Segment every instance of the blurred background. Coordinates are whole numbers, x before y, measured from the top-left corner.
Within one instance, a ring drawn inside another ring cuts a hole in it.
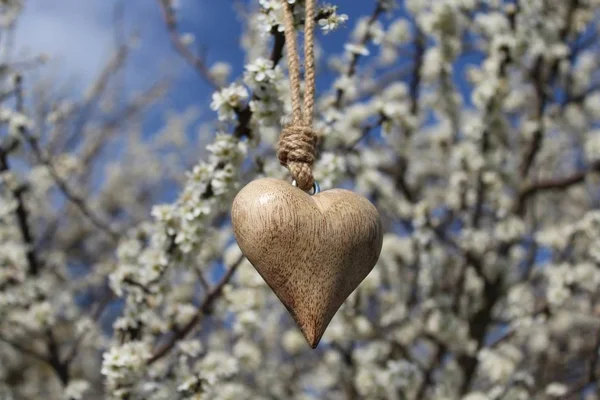
[[[379,209],[385,234],[382,253],[375,268],[337,312],[316,351],[310,349],[288,313],[237,247],[230,223],[230,203],[241,187],[264,176],[291,180],[275,155],[276,140],[291,111],[280,0],[0,0],[0,400],[41,399],[381,399],[492,400],[599,399],[600,351],[600,55],[599,0],[379,0],[319,2],[317,17],[317,111],[314,125],[319,137],[314,173],[324,189],[343,186],[364,195]],[[304,24],[303,0],[290,0],[298,28]]]

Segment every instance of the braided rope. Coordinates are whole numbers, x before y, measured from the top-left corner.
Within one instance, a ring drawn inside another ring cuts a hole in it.
[[[312,170],[316,157],[316,142],[317,136],[312,128],[313,120],[315,96],[315,65],[314,48],[315,0],[306,0],[305,41],[304,45],[305,63],[305,83],[304,108],[301,103],[301,85],[300,62],[298,51],[292,6],[285,0],[280,0],[283,1],[285,33],[291,92],[292,110],[293,114],[292,123],[283,129],[279,139],[277,155],[281,164],[287,167],[300,189],[307,191],[312,188],[314,181]]]

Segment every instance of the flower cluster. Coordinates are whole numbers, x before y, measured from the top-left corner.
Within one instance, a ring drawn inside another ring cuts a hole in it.
[[[337,14],[337,6],[333,6],[329,5],[331,6],[326,6],[321,9],[319,14],[323,16],[318,19],[318,23],[325,34],[329,33],[336,30],[341,25],[348,21],[348,16],[345,14]]]
[[[241,85],[234,83],[213,94],[211,105],[211,109],[218,112],[219,120],[229,122],[234,120],[237,112],[239,112],[247,99],[249,95],[247,89]]]
[[[149,355],[149,349],[147,344],[140,342],[130,342],[121,346],[112,348],[103,355],[103,361],[101,373],[106,377],[106,381],[108,388],[116,398],[125,398],[130,391],[132,387],[139,383],[139,379],[145,370],[147,359]]]
[[[263,58],[259,58],[246,66],[246,71],[244,77],[244,81],[248,87],[252,89],[254,93],[254,97],[250,102],[249,106],[253,116],[253,120],[260,126],[277,126],[284,112],[283,94],[287,93],[286,87],[287,83],[279,66],[274,67],[273,62],[269,59]]]

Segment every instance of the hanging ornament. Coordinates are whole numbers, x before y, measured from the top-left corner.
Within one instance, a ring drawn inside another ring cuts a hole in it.
[[[292,123],[283,129],[278,145],[278,156],[280,163],[288,168],[294,180],[292,184],[281,180],[266,178],[252,181],[237,194],[232,207],[232,222],[235,236],[241,250],[289,311],[312,349],[317,346],[329,323],[341,305],[371,271],[379,258],[382,244],[382,232],[379,212],[365,197],[347,190],[334,189],[321,192],[312,172],[316,149],[316,134],[312,128],[315,90],[314,32],[315,0],[306,0],[305,45],[305,81],[304,108],[301,103],[300,79],[300,63],[296,45],[296,37],[292,7],[286,0],[281,0],[283,4],[286,42],[290,77],[293,117]]]

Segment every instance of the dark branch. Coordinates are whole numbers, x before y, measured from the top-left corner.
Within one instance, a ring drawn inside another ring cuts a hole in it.
[[[173,332],[171,337],[167,342],[160,346],[154,351],[152,356],[148,361],[149,365],[155,362],[167,354],[176,344],[180,340],[186,337],[202,319],[206,315],[211,313],[214,303],[220,296],[225,285],[229,283],[235,272],[244,259],[242,255],[229,269],[224,276],[205,297],[196,314],[184,327]]]
[[[221,85],[213,78],[208,67],[203,59],[192,52],[186,44],[182,41],[178,31],[176,15],[174,10],[170,3],[170,0],[158,0],[160,6],[163,14],[163,17],[167,27],[170,39],[177,52],[186,60],[209,85],[215,89],[219,89]]]
[[[370,29],[373,24],[377,21],[380,16],[384,11],[384,9],[381,4],[378,0],[376,7],[369,19],[365,31],[365,35],[361,39],[359,43],[360,46],[366,46],[368,42],[371,38]],[[347,71],[346,76],[351,77],[355,75],[358,64],[362,56],[356,52],[352,57]],[[345,91],[341,88],[337,90],[336,95],[335,107],[340,108],[342,104]]]
[[[516,207],[516,211],[520,214],[522,214],[526,203],[529,198],[537,194],[549,191],[563,190],[575,185],[584,183],[587,175],[596,172],[600,172],[600,160],[593,163],[586,169],[569,176],[564,177],[537,181],[526,186],[521,190]]]

